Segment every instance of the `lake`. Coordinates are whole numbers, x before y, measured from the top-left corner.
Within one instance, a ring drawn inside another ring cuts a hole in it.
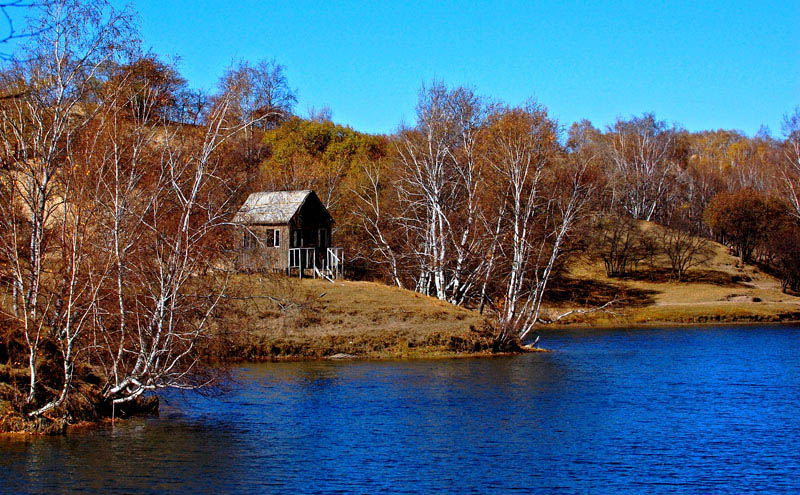
[[[0,493],[26,493],[87,491],[109,493],[334,493],[428,493],[432,492],[499,493],[539,491],[545,493],[799,493],[800,484],[800,328],[791,326],[733,327],[590,331],[542,334],[540,343],[554,352],[500,358],[389,362],[323,362],[252,364],[235,368],[229,393],[215,397],[168,394],[160,418],[136,419],[111,427],[54,438],[0,441]]]

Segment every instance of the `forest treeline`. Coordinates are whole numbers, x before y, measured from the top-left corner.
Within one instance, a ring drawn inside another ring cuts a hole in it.
[[[0,75],[0,280],[2,286],[0,362],[25,362],[24,392],[12,398],[16,408],[33,418],[68,409],[66,403],[89,394],[76,381],[94,383],[94,403],[121,405],[162,387],[195,388],[213,381],[201,358],[213,314],[224,308],[237,244],[231,218],[249,192],[263,190],[314,189],[336,219],[334,240],[345,249],[350,276],[376,279],[483,312],[496,322],[498,350],[515,346],[537,325],[560,318],[542,311],[543,300],[576,255],[603,261],[609,276],[621,276],[658,258],[667,260],[676,281],[709,256],[711,239],[724,243],[746,263],[759,263],[782,279],[785,291],[800,289],[800,107],[786,114],[779,138],[763,131],[753,137],[731,130],[691,132],[646,113],[599,128],[584,120],[565,129],[537,100],[512,105],[436,80],[419,88],[415,122],[390,135],[369,135],[332,122],[329,109],[314,110],[305,118],[296,114],[296,94],[277,61],[238,62],[225,70],[214,93],[193,90],[175,66],[142,49],[133,14],[100,0],[58,0],[31,7],[30,34],[2,64]],[[638,222],[656,222],[664,227],[648,234]]]
[[[569,260],[578,255],[604,262],[608,276],[626,276],[636,267],[655,267],[657,259],[667,263],[672,278],[681,282],[689,269],[702,264],[712,256],[710,240],[722,242],[744,263],[757,263],[781,279],[785,290],[797,290],[800,279],[798,183],[800,168],[800,108],[786,115],[780,139],[763,132],[753,137],[731,130],[691,132],[649,114],[619,119],[602,130],[583,120],[564,130],[537,101],[511,106],[475,94],[472,90],[435,81],[419,90],[416,124],[389,136],[368,136],[331,123],[292,117],[278,128],[264,133],[265,159],[258,171],[267,189],[313,188],[325,199],[338,222],[336,237],[347,249],[351,267],[361,273],[460,305],[490,310],[510,336],[525,336],[532,326],[559,316],[542,314],[541,303],[551,283],[557,282]],[[658,222],[660,229],[641,229],[641,221]]]

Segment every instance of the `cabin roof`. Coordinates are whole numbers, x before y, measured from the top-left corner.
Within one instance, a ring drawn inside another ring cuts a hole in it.
[[[329,214],[312,190],[301,190],[299,191],[282,191],[258,192],[250,194],[235,216],[234,221],[238,223],[249,224],[288,224],[309,198],[313,197],[328,216]]]

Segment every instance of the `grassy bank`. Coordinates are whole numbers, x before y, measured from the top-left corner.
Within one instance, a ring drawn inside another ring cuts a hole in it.
[[[214,362],[322,359],[397,359],[491,355],[494,334],[490,322],[473,310],[462,308],[414,292],[374,282],[308,280],[261,274],[237,274],[231,278],[228,293],[211,320],[212,337],[204,341],[204,353]],[[704,266],[690,270],[682,283],[670,280],[668,267],[664,263],[621,278],[607,278],[602,263],[585,259],[572,263],[565,277],[553,286],[545,310],[551,319],[570,310],[594,308],[614,300],[608,311],[573,315],[558,321],[558,328],[769,322],[800,320],[800,298],[782,293],[777,279],[753,265],[743,266],[720,245],[714,245],[714,255]],[[0,431],[60,432],[69,424],[104,421],[111,414],[109,404],[104,403],[98,386],[102,381],[99,370],[87,366],[77,371],[75,400],[49,416],[30,422],[17,412],[29,379],[22,344],[8,340],[0,342]],[[41,386],[53,391],[60,385],[49,378],[60,376],[53,368],[57,362],[40,363]],[[131,405],[135,410],[116,410],[117,416],[138,412],[153,412],[158,401]]]
[[[665,260],[659,260],[653,270],[642,268],[625,277],[613,278],[607,276],[602,263],[583,259],[572,264],[565,283],[552,294],[547,309],[551,315],[563,314],[570,310],[593,307],[617,299],[610,311],[574,315],[559,321],[559,325],[582,326],[641,326],[667,324],[683,324],[800,321],[800,297],[781,292],[781,281],[752,264],[742,265],[723,245],[712,243],[713,255],[706,263],[689,271],[684,282],[670,280],[670,272]],[[659,228],[652,224],[646,224],[644,228]]]
[[[221,361],[319,359],[344,357],[387,359],[485,354],[491,352],[492,332],[490,323],[476,312],[409,291],[373,282],[305,280],[255,274],[234,276],[231,285],[231,296],[213,324],[218,337],[208,352]],[[689,270],[683,282],[672,281],[666,259],[657,260],[654,266],[640,267],[625,277],[613,278],[606,275],[602,262],[585,258],[571,263],[567,275],[553,287],[545,307],[546,315],[553,319],[569,311],[595,308],[613,300],[607,311],[576,313],[557,322],[557,327],[599,327],[800,321],[800,297],[783,293],[779,280],[753,265],[742,265],[723,245],[712,243],[712,257],[701,266]],[[645,229],[660,228],[653,224],[642,224]]]
[[[208,353],[223,361],[349,358],[388,359],[451,356],[490,352],[493,332],[476,312],[406,290],[373,282],[302,280],[256,274],[235,276],[231,285],[231,297],[216,316],[213,329],[219,338],[214,340]]]

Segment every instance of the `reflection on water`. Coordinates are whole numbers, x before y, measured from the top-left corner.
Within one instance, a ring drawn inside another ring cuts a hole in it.
[[[117,427],[56,438],[0,441],[0,492],[23,493],[86,491],[129,493],[235,492],[239,493],[302,492],[388,492],[427,493],[433,491],[591,493],[800,491],[800,333],[794,327],[776,326],[663,330],[609,331],[542,335],[542,342],[557,352],[506,358],[403,362],[330,362],[248,365],[237,369],[231,393],[217,398],[177,395],[168,397],[161,418],[131,421]]]

